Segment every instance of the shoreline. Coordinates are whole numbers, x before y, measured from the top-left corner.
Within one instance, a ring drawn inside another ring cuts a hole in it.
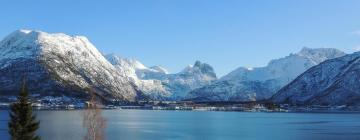
[[[152,111],[170,111],[189,112],[230,112],[249,113],[303,113],[318,114],[316,113],[323,114],[360,114],[360,110],[356,111],[336,110],[321,110],[301,111],[290,110],[284,111],[245,111],[225,110],[186,110],[166,109],[127,109],[115,108],[111,109],[107,108],[100,108],[103,110],[115,110],[120,111],[129,110],[133,110]],[[86,108],[62,108],[35,108],[32,110],[37,111],[79,111],[86,110]],[[0,110],[7,111],[5,110],[9,110],[9,108],[0,108]]]

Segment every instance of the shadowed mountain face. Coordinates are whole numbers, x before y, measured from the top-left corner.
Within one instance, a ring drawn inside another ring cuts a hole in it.
[[[285,103],[301,105],[344,105],[356,105],[360,104],[360,52],[349,54],[349,55],[326,61],[308,70],[282,89],[275,95],[272,97],[272,101],[278,103]]]
[[[0,42],[0,91],[2,95],[16,95],[19,88],[22,77],[26,77],[30,92],[40,96],[59,96],[82,97],[86,97],[89,89],[93,89],[98,94],[106,99],[110,100],[114,99],[130,101],[134,101],[139,94],[130,82],[118,72],[114,66],[110,64],[86,38],[81,36],[70,36],[63,34],[50,34],[39,31],[34,31],[20,30],[12,33]]]
[[[226,75],[210,85],[199,88],[191,91],[187,97],[192,100],[203,101],[252,101],[268,99],[278,91],[282,87],[287,84],[294,79],[299,75],[311,67],[316,65],[326,60],[336,58],[346,54],[336,49],[325,48],[317,49],[303,48],[301,51],[295,54],[291,54],[283,58],[277,59],[270,61],[266,67],[252,68],[247,68],[241,67]]]

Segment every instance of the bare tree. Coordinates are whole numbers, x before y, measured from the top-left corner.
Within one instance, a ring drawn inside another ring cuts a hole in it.
[[[105,134],[104,136],[106,125],[106,121],[103,117],[102,115],[102,111],[100,107],[100,103],[98,102],[97,102],[95,93],[92,90],[90,93],[91,97],[90,101],[88,103],[87,108],[84,113],[83,124],[83,125],[86,129],[86,134],[84,138],[84,140],[104,140],[105,138]]]

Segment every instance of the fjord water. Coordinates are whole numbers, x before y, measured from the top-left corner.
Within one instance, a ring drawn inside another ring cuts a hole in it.
[[[143,110],[104,110],[103,114],[107,121],[106,138],[112,140],[124,139],[125,140],[147,140],[151,139],[162,140],[168,139],[183,140],[217,140],[260,139],[267,139],[286,140],[291,139],[295,140],[312,139],[325,139],[329,140],[334,139],[360,139],[360,114],[348,113],[344,114],[334,113],[257,113],[235,112],[205,112],[183,111],[165,111]],[[44,140],[76,140],[83,139],[84,131],[82,127],[82,117],[83,111],[78,110],[72,111],[37,111],[37,116],[41,123],[41,127],[39,133]],[[8,111],[2,110],[0,113],[0,139],[10,139],[7,131]]]

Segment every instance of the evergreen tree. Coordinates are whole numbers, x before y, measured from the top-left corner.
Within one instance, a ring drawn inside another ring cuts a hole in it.
[[[40,137],[35,134],[36,131],[39,127],[40,122],[35,120],[36,119],[35,115],[33,115],[31,103],[29,100],[28,90],[25,81],[22,84],[21,90],[19,95],[17,99],[18,101],[10,106],[10,113],[9,111],[10,117],[10,122],[8,123],[9,131],[9,132],[11,136],[11,140],[40,140]]]

